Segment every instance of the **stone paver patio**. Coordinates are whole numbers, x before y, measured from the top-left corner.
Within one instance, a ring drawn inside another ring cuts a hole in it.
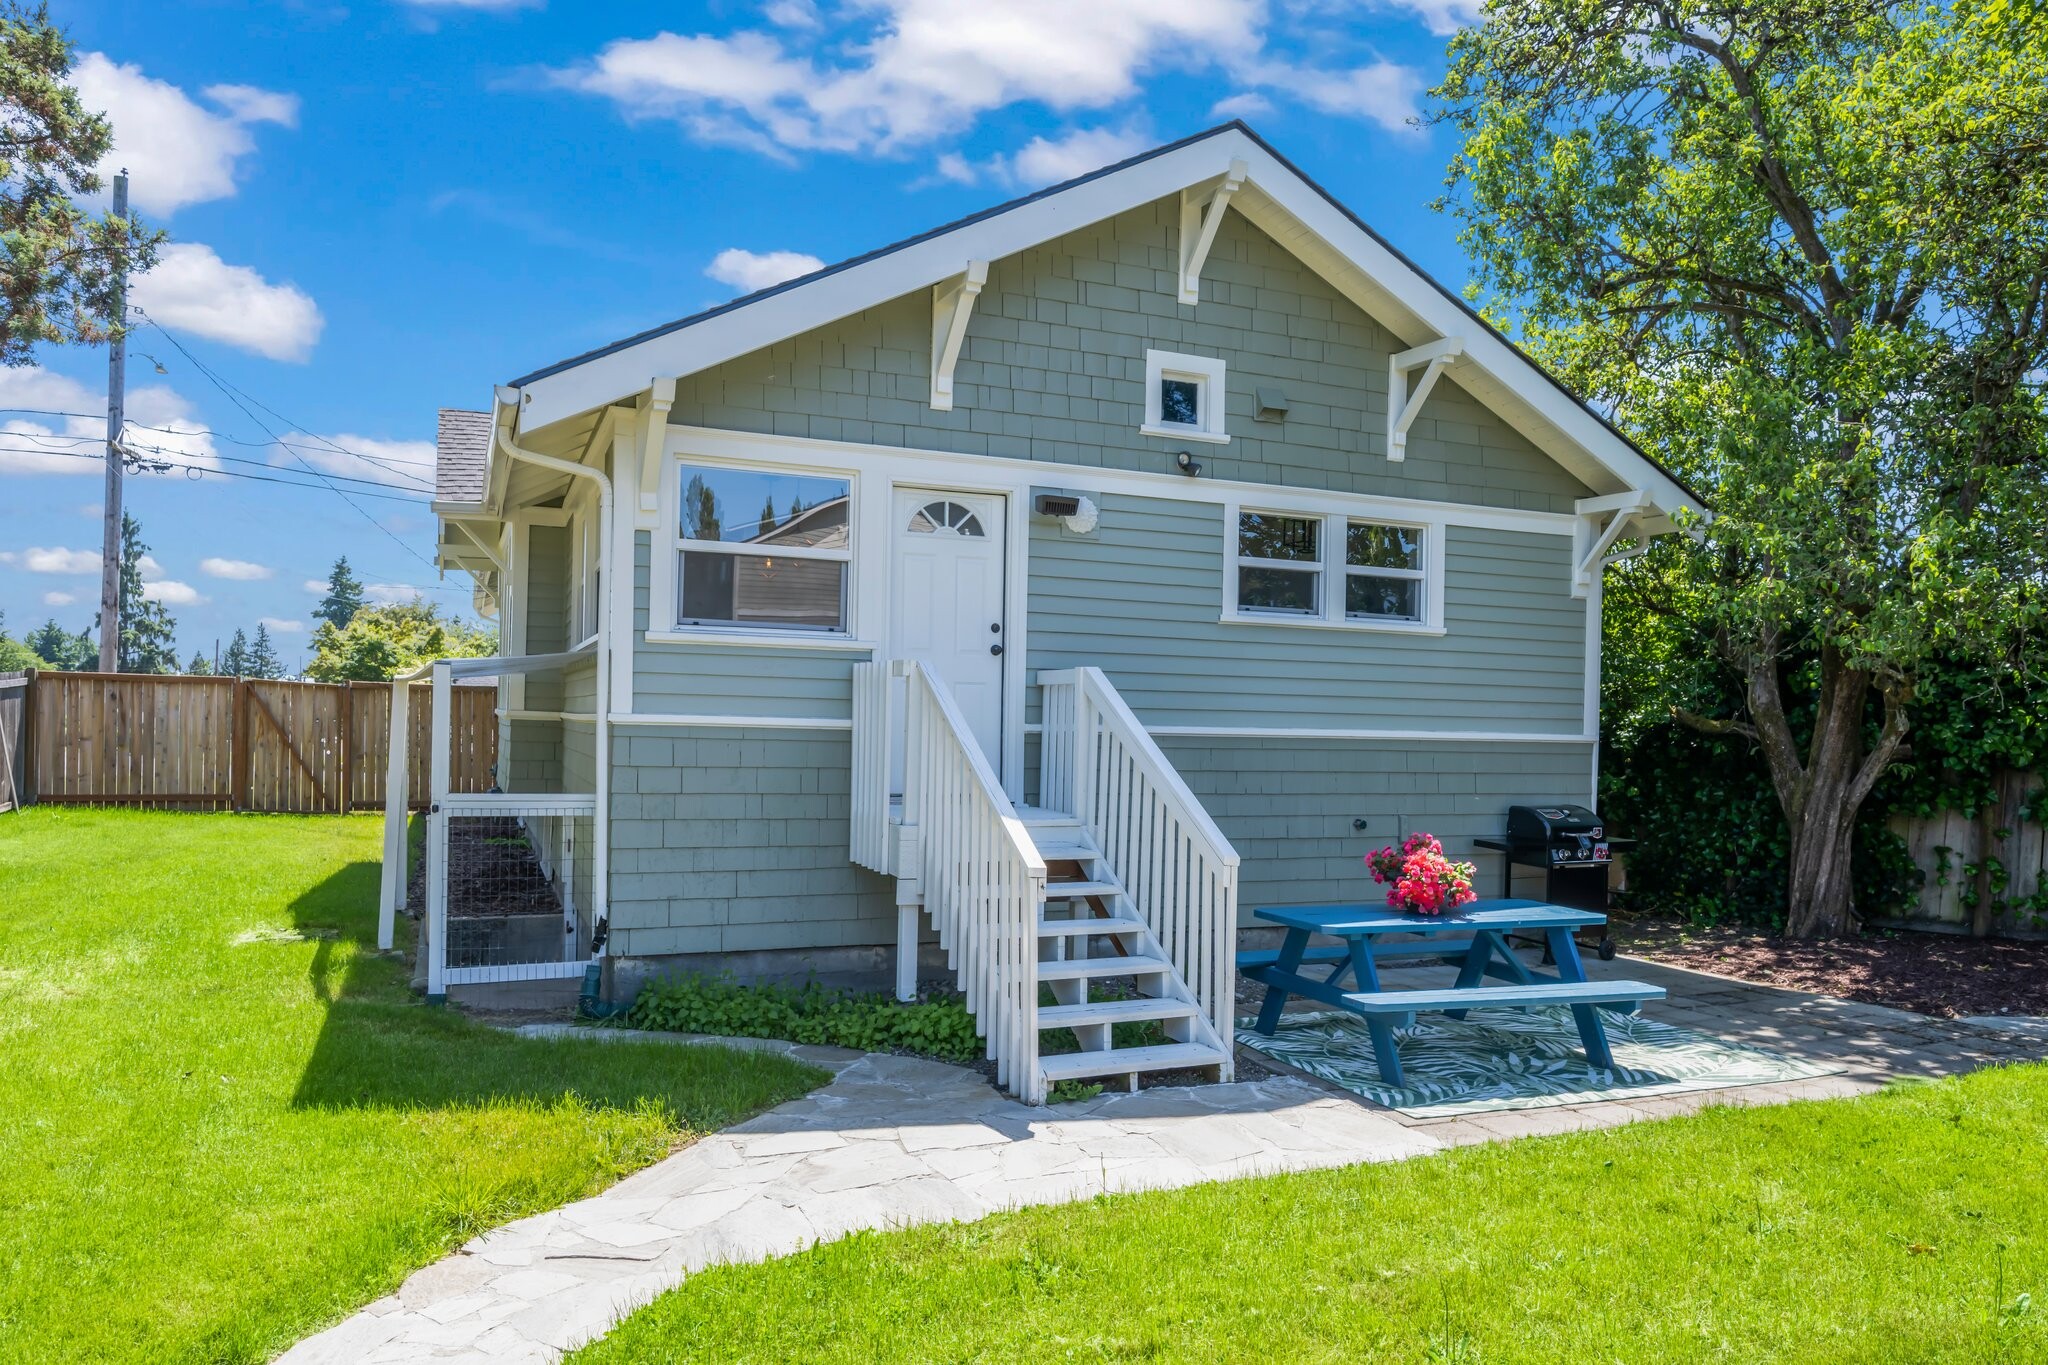
[[[499,1228],[410,1277],[398,1291],[281,1356],[288,1365],[397,1365],[401,1362],[552,1362],[705,1265],[763,1260],[861,1229],[977,1218],[1003,1209],[1260,1174],[1405,1158],[1467,1143],[1624,1124],[1720,1104],[1754,1104],[1865,1093],[1898,1076],[1936,1077],[2043,1054],[2048,1041],[2013,1030],[1758,986],[1643,961],[1588,964],[1591,971],[1665,984],[1671,996],[1649,1008],[1654,1016],[1698,1031],[1842,1067],[1841,1074],[1788,1083],[1431,1120],[1412,1119],[1293,1073],[1225,1086],[1158,1089],[1051,1108],[1028,1108],[995,1092],[978,1073],[923,1060],[737,1040],[735,1046],[770,1046],[833,1070],[834,1081],[807,1096],[704,1140],[589,1199]],[[535,1025],[523,1033],[562,1032],[563,1025]]]

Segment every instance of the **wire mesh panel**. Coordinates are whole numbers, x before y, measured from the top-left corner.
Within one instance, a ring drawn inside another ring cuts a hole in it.
[[[529,980],[579,974],[590,955],[594,822],[593,802],[559,797],[522,803],[506,794],[450,798],[439,814],[427,859],[429,939],[438,933],[447,984]]]

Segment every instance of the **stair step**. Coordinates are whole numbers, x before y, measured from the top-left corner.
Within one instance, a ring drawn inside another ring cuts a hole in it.
[[[1078,828],[1079,822],[1077,816],[1072,813],[1052,810],[1046,808],[1026,805],[1013,807],[1020,821],[1028,826],[1069,826]]]
[[[1200,1013],[1200,1007],[1193,1002],[1158,998],[1139,998],[1068,1005],[1040,1006],[1039,1025],[1041,1029],[1064,1028],[1079,1026],[1188,1018]]]
[[[1206,1044],[1183,1043],[1134,1048],[1060,1054],[1041,1057],[1041,1068],[1048,1084],[1087,1077],[1221,1065],[1226,1059],[1222,1051]]]
[[[1033,841],[1040,856],[1045,862],[1064,861],[1093,861],[1101,858],[1101,854],[1086,843],[1075,840],[1067,841],[1040,838]]]
[[[1041,981],[1063,980],[1155,974],[1175,970],[1167,960],[1146,956],[1116,956],[1107,958],[1084,958],[1055,961],[1042,961],[1037,964],[1037,978]]]
[[[1125,934],[1141,932],[1147,928],[1145,922],[1137,918],[1120,916],[1111,918],[1077,917],[1072,919],[1059,919],[1041,918],[1038,927],[1039,936],[1091,936],[1101,934]]]
[[[1091,896],[1109,897],[1121,894],[1123,889],[1117,882],[1092,880],[1048,882],[1046,888],[1047,899],[1072,899]]]

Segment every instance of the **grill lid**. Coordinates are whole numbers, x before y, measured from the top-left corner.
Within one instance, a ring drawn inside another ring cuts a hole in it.
[[[1509,807],[1506,834],[1509,842],[1518,843],[1578,842],[1582,840],[1598,840],[1605,837],[1605,830],[1597,813],[1585,807],[1566,803],[1539,806],[1519,805]]]

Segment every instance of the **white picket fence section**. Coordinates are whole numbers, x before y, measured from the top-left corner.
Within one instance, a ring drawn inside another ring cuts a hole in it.
[[[1041,805],[1073,813],[1120,876],[1131,902],[1202,1007],[1228,1057],[1233,1041],[1238,854],[1102,672],[1092,666],[1042,673]]]
[[[1046,1086],[1039,1060],[1038,989],[1038,922],[1046,896],[1046,866],[943,681],[920,662],[898,661],[891,667],[905,682],[903,832],[904,866],[896,869],[898,877],[914,877],[957,982],[997,1065],[997,1081],[1028,1103],[1044,1102]]]

